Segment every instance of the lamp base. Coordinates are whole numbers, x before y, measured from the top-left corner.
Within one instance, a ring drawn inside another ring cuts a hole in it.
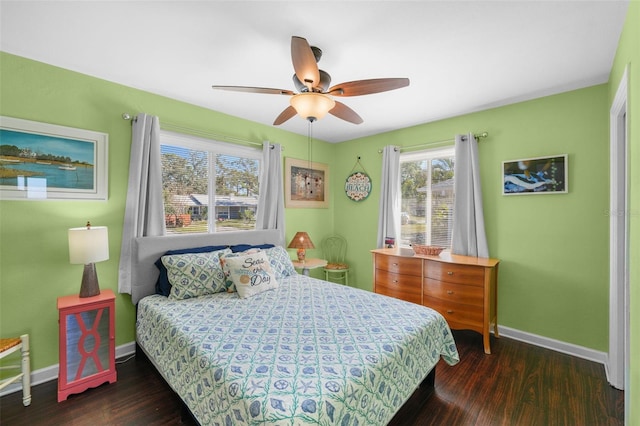
[[[83,298],[96,296],[100,294],[100,291],[96,271],[94,263],[84,264],[84,268],[79,297]]]
[[[306,254],[306,250],[303,248],[299,248],[297,251],[297,255],[298,261],[302,262],[305,260]]]

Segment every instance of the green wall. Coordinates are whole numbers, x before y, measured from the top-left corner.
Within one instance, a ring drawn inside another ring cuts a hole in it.
[[[382,156],[377,151],[388,144],[407,146],[451,138],[457,133],[488,131],[490,136],[480,142],[480,155],[486,225],[491,256],[501,259],[499,291],[499,323],[504,326],[601,351],[608,351],[608,140],[608,109],[625,66],[630,63],[629,105],[631,182],[631,213],[640,211],[640,200],[637,189],[640,182],[640,123],[632,112],[640,109],[640,35],[636,24],[640,21],[640,4],[632,0],[611,75],[611,84],[596,86],[333,145],[315,140],[313,160],[329,164],[332,179],[329,209],[286,209],[287,239],[298,230],[307,230],[316,243],[333,231],[348,237],[353,283],[364,289],[372,289],[371,249],[375,249]],[[275,141],[285,146],[285,157],[307,158],[307,138],[294,134],[11,55],[0,52],[0,114],[15,117],[109,133],[109,198],[108,202],[52,201],[38,202],[0,201],[0,334],[4,336],[31,332],[34,370],[57,364],[57,313],[54,300],[61,295],[77,293],[83,267],[68,264],[66,229],[90,220],[95,224],[110,226],[111,260],[97,265],[102,288],[117,289],[117,268],[125,200],[130,140],[130,124],[120,118],[121,112],[158,114],[162,120],[237,138]],[[504,160],[569,153],[569,194],[502,197],[500,167]],[[374,183],[370,198],[358,203],[348,200],[343,191],[344,180],[353,168],[358,156]],[[117,295],[117,345],[134,340],[134,310],[127,295]],[[632,360],[640,357],[640,340],[633,324],[639,324],[639,267],[636,261],[631,270]],[[631,257],[638,258],[640,237],[639,214],[631,214]],[[636,399],[640,383],[640,370],[636,361],[631,368],[630,400]],[[631,407],[630,425],[640,425],[640,407]]]
[[[489,131],[489,137],[480,141],[480,164],[486,227],[491,257],[500,258],[498,316],[500,325],[601,351],[608,350],[608,203],[608,164],[607,85],[600,85],[589,88],[458,117],[340,144],[334,171],[346,176],[357,154],[371,174],[377,190],[380,182],[381,157],[377,150],[388,144],[408,146],[451,138],[457,133]],[[501,163],[506,160],[561,154],[569,154],[569,194],[502,196]],[[336,230],[346,235],[351,243],[350,255],[357,265],[355,281],[363,288],[372,289],[372,272],[369,250],[375,247],[379,189],[360,205],[344,199],[336,200]]]
[[[637,402],[640,397],[640,333],[640,261],[640,199],[640,67],[640,2],[631,0],[627,14],[625,24],[609,79],[609,106],[613,101],[621,78],[626,68],[628,75],[628,89],[627,108],[629,157],[628,159],[630,188],[628,189],[629,199],[629,207],[627,213],[629,218],[630,232],[629,245],[630,273],[630,351],[631,367],[629,372],[630,378],[630,385],[625,396],[627,401],[637,401],[633,404],[629,404],[629,416],[626,423],[632,426],[640,425],[640,406]]]
[[[32,368],[36,370],[58,363],[57,318],[56,297],[78,293],[83,267],[69,264],[67,238],[67,228],[81,226],[89,220],[95,225],[108,226],[110,239],[110,260],[96,264],[101,288],[110,288],[117,292],[117,275],[128,174],[131,133],[131,123],[120,118],[123,112],[134,114],[142,112],[158,115],[162,120],[231,137],[257,141],[269,140],[284,145],[284,157],[307,159],[307,138],[269,126],[261,125],[170,99],[4,53],[0,53],[0,86],[1,90],[0,115],[109,133],[109,201],[0,201],[0,335],[7,336],[30,333],[32,345]],[[309,230],[312,238],[317,242],[333,228],[333,208],[325,209],[291,209],[286,212],[286,238],[291,239],[297,230]],[[134,341],[135,312],[128,295],[118,295],[116,301],[116,346]],[[313,161],[330,163],[335,146],[318,140],[313,142]],[[316,251],[310,250],[309,255],[314,257]]]
[[[480,150],[486,222],[491,255],[501,259],[499,301],[499,324],[602,351],[607,351],[608,294],[607,261],[608,203],[607,164],[601,162],[608,154],[607,86],[603,85],[334,145],[315,141],[314,160],[330,164],[333,186],[331,209],[287,209],[287,239],[298,229],[306,229],[317,242],[333,229],[350,240],[349,258],[353,266],[352,282],[366,289],[372,289],[372,268],[369,250],[375,248],[380,183],[381,155],[377,150],[388,144],[409,145],[451,138],[455,133],[488,130],[490,137],[482,141]],[[306,158],[306,138],[86,76],[6,54],[2,56],[2,115],[18,117],[105,132],[110,134],[110,197],[108,202],[41,202],[3,201],[0,222],[2,229],[2,334],[30,331],[34,339],[34,368],[56,363],[56,353],[37,351],[39,343],[55,348],[56,320],[55,297],[77,291],[82,266],[67,264],[66,229],[88,220],[110,227],[111,259],[97,266],[103,287],[117,288],[117,266],[126,190],[131,125],[119,117],[122,112],[144,111],[198,129],[198,123],[209,123],[211,131],[254,140],[268,139],[285,145],[285,156]],[[500,168],[502,160],[569,153],[569,195],[501,196]],[[356,204],[345,196],[342,187],[358,156],[374,182],[374,191],[367,200]],[[133,341],[133,310],[127,296],[119,295],[117,306],[117,344]],[[21,322],[25,318],[44,318],[48,321]]]

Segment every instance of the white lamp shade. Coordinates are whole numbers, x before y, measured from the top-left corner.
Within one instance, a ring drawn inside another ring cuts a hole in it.
[[[313,118],[318,120],[324,117],[330,109],[331,110],[335,105],[335,101],[329,96],[324,94],[312,92],[306,92],[295,95],[290,98],[290,103],[299,115],[306,119]]]
[[[108,228],[103,226],[92,226],[90,227],[72,228],[68,230],[69,254],[71,264],[88,264],[110,259],[109,258]]]

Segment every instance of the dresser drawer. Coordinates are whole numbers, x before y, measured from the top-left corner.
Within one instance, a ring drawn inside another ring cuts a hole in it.
[[[409,275],[392,273],[382,269],[376,269],[375,274],[375,293],[382,294],[418,304],[422,303],[422,288],[421,277]]]
[[[482,286],[484,285],[484,268],[480,266],[463,265],[429,260],[425,260],[424,267],[424,276],[432,279],[454,283]]]
[[[431,297],[424,297],[423,305],[433,309],[442,314],[452,329],[461,329],[482,330],[483,322],[483,306],[476,306],[466,305],[458,303],[454,303]]]
[[[405,275],[413,275],[421,277],[422,273],[422,259],[418,258],[405,258],[401,257],[376,254],[375,257],[375,268],[378,269],[388,271],[394,273],[401,273]]]
[[[483,288],[473,285],[468,285],[449,283],[428,278],[425,278],[423,286],[423,293],[425,297],[434,297],[447,302],[451,302],[482,307],[483,305]]]

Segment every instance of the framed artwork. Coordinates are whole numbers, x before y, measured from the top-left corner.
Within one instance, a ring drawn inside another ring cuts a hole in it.
[[[2,116],[0,120],[0,200],[108,200],[108,134]]]
[[[546,194],[559,194],[568,192],[568,154],[554,156],[542,157],[505,161],[502,164],[503,180],[503,195]]]
[[[285,158],[285,203],[286,207],[299,208],[328,208],[328,197],[329,179],[328,166],[325,164],[312,162],[291,158]]]

